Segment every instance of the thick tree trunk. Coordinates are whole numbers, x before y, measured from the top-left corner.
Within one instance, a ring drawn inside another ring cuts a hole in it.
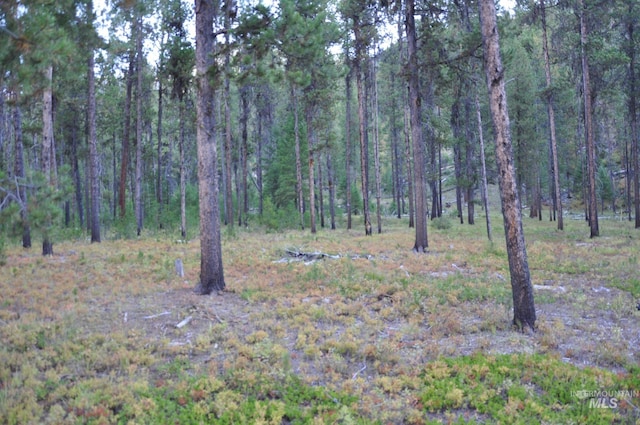
[[[540,12],[542,27],[542,35],[543,53],[545,65],[545,73],[547,94],[546,98],[549,123],[550,139],[552,176],[553,182],[553,208],[557,215],[557,226],[558,230],[563,230],[563,213],[562,200],[559,181],[559,173],[557,143],[555,121],[555,114],[553,104],[552,82],[548,44],[547,33],[545,0],[540,0]]]
[[[91,208],[89,220],[91,231],[91,243],[101,243],[100,224],[100,194],[99,169],[99,159],[97,147],[96,126],[96,98],[95,94],[94,55],[93,51],[89,52],[88,69],[88,103],[87,110],[89,153],[89,177]]]
[[[535,330],[536,315],[521,216],[520,204],[517,191],[506,97],[503,66],[501,61],[495,5],[493,0],[480,0],[479,4],[485,67],[496,146],[496,156],[499,173],[499,182],[501,195],[507,251],[508,256],[514,307],[514,325],[520,329]]]
[[[220,291],[225,288],[223,269],[220,230],[218,195],[218,172],[217,149],[215,137],[214,90],[209,79],[209,70],[212,65],[212,53],[214,49],[214,43],[212,31],[214,14],[214,3],[204,0],[195,0],[196,20],[196,47],[197,119],[196,134],[197,142],[199,193],[201,262],[200,280],[195,293],[208,294],[215,290]]]
[[[587,160],[587,177],[589,222],[591,238],[599,236],[599,231],[597,205],[596,182],[595,177],[596,171],[595,148],[595,144],[592,111],[592,102],[590,78],[589,63],[586,48],[587,40],[588,36],[585,13],[586,13],[582,0],[577,0],[577,4],[580,17],[580,36],[583,90],[584,102],[584,114]]]
[[[413,250],[419,253],[426,252],[428,246],[427,223],[427,210],[424,163],[424,143],[420,115],[421,101],[419,89],[419,81],[417,55],[417,44],[413,0],[407,0],[405,25],[408,48],[408,63],[407,67],[409,91],[409,98],[413,155],[414,186],[415,192],[415,242]]]

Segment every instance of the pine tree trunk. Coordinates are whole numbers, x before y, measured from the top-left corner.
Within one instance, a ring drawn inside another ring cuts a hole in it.
[[[225,69],[224,92],[225,137],[224,149],[225,153],[225,158],[224,162],[225,168],[224,172],[225,176],[224,182],[225,186],[224,194],[225,206],[225,224],[229,226],[233,227],[234,223],[233,202],[232,177],[232,131],[231,120],[230,99],[231,95],[230,90],[230,56],[231,52],[229,31],[225,33],[225,46],[226,44],[224,63]],[[225,28],[229,30],[231,24],[231,8],[234,2],[230,1],[225,1]]]
[[[633,18],[634,12],[634,2],[628,4],[628,11],[629,17],[627,25],[628,50],[629,64],[629,96],[628,103],[631,132],[631,166],[626,167],[632,172],[634,199],[635,221],[635,228],[640,228],[640,165],[638,151],[639,139],[636,92],[636,73],[635,32],[635,22]],[[629,187],[630,174],[627,172],[627,187]],[[631,214],[631,205],[628,203],[629,214]]]
[[[99,169],[99,159],[97,147],[96,126],[96,106],[95,85],[94,64],[95,60],[93,51],[89,52],[88,69],[88,93],[87,120],[89,136],[88,138],[89,144],[89,173],[90,197],[91,209],[89,218],[91,231],[91,243],[101,243],[100,224],[100,192]]]
[[[492,239],[492,231],[489,207],[488,190],[487,176],[485,154],[483,131],[482,117],[478,95],[476,92],[475,99],[475,103],[477,119],[479,143],[480,147],[481,168],[482,188],[482,197],[486,218],[486,222],[487,236],[490,242]]]
[[[246,227],[248,223],[247,218],[249,208],[248,205],[248,121],[250,112],[249,108],[248,87],[244,87],[241,91],[241,108],[242,112],[241,121],[241,127],[242,143],[241,147],[242,185],[242,205],[243,219],[241,224]]]
[[[352,216],[351,181],[352,179],[351,168],[351,92],[352,76],[353,70],[351,69],[347,74],[345,78],[345,89],[346,93],[345,108],[346,109],[345,113],[346,117],[345,122],[345,157],[346,191],[345,196],[346,202],[347,224],[347,230],[352,229]]]
[[[535,330],[536,315],[525,242],[513,160],[513,152],[511,141],[504,76],[504,71],[501,59],[495,5],[493,0],[480,0],[479,4],[484,57],[491,114],[493,123],[496,146],[496,156],[499,174],[499,178],[507,251],[508,256],[514,307],[514,313],[513,324],[520,329]]]
[[[415,242],[413,250],[419,253],[426,252],[428,246],[427,223],[427,209],[424,164],[424,143],[422,131],[422,124],[420,119],[421,99],[419,89],[419,81],[417,55],[417,44],[413,0],[407,0],[405,25],[408,49],[408,63],[407,67],[409,91],[409,98],[413,155],[414,186],[415,192]]]
[[[196,0],[196,74],[197,96],[196,104],[197,116],[196,136],[197,140],[200,223],[200,240],[201,258],[200,281],[195,291],[200,294],[210,294],[213,290],[222,291],[225,287],[223,269],[220,233],[218,194],[218,172],[217,149],[215,136],[214,90],[209,79],[209,70],[212,65],[213,37],[212,31],[214,14],[214,3],[204,0]]]
[[[333,168],[331,153],[327,152],[326,158],[327,168],[327,174],[329,194],[329,205],[330,213],[331,229],[334,230],[336,229],[335,214],[336,214],[335,209],[335,178]]]
[[[552,170],[551,169],[553,184],[553,208],[557,215],[557,226],[558,230],[563,230],[563,213],[562,200],[560,188],[557,143],[555,121],[555,113],[553,105],[553,101],[552,84],[548,44],[547,33],[545,0],[540,0],[540,12],[542,27],[542,35],[543,53],[545,65],[545,73],[547,94],[546,98],[549,123]]]
[[[595,148],[595,144],[592,111],[592,102],[590,78],[589,63],[586,48],[588,35],[585,15],[586,11],[584,7],[583,0],[577,0],[577,4],[580,15],[580,37],[583,91],[584,101],[584,110],[585,130],[587,158],[587,177],[588,199],[590,235],[591,238],[599,236],[599,231],[597,205],[596,183],[595,178],[596,171]]]
[[[163,203],[162,174],[162,146],[163,126],[162,122],[163,114],[163,93],[164,95],[162,80],[162,76],[158,72],[158,103],[157,126],[157,146],[156,159],[157,163],[156,178],[156,196],[158,212],[158,225],[161,230],[163,227],[162,217]],[[162,68],[164,64],[160,63],[160,68]]]
[[[381,190],[381,174],[380,163],[379,118],[378,95],[377,72],[377,61],[375,58],[372,62],[372,76],[374,88],[373,93],[374,132],[374,161],[375,175],[376,197],[376,206],[377,228],[378,235],[382,233],[381,200],[382,193]]]
[[[43,91],[43,130],[42,153],[42,170],[48,185],[52,186],[56,186],[55,169],[55,162],[53,122],[53,105],[52,92],[53,66],[49,65],[45,72],[45,87]],[[50,235],[45,231],[44,236],[43,247],[42,256],[53,255],[53,244],[50,239]],[[52,224],[50,221],[45,224],[45,228],[50,228]]]
[[[185,140],[185,106],[183,98],[179,105],[179,141],[180,181],[180,200],[181,222],[181,236],[184,241],[186,239],[187,231],[186,208],[186,179]]]
[[[294,124],[295,153],[296,169],[296,183],[297,205],[299,215],[301,230],[304,230],[304,209],[303,188],[301,156],[300,145],[299,128],[298,105],[297,91],[294,85],[292,83],[291,89],[293,104]]]
[[[142,67],[143,63],[142,56],[142,26],[141,17],[139,17],[138,28],[136,39],[136,70],[137,74],[136,91],[136,155],[135,178],[135,189],[134,206],[136,219],[137,235],[140,236],[143,225],[142,196],[142,168],[143,164],[142,151],[143,136],[142,107],[142,95],[143,71]]]
[[[310,229],[311,233],[315,234],[317,230],[316,225],[315,196],[315,186],[314,179],[315,181],[314,149],[314,141],[315,133],[314,135],[313,116],[314,114],[313,107],[307,103],[305,110],[305,116],[307,135],[308,157],[308,171],[309,193]]]
[[[135,52],[132,48],[129,53],[129,67],[127,72],[126,85],[126,94],[123,113],[124,113],[123,137],[122,144],[120,177],[118,195],[118,201],[120,213],[120,217],[124,219],[126,212],[126,184],[129,165],[130,147],[131,113],[131,105],[132,95],[133,77],[135,66]],[[136,30],[135,20],[132,30],[132,38]]]
[[[411,147],[411,142],[410,109],[408,97],[408,90],[402,90],[402,101],[404,106],[403,111],[403,127],[405,147],[405,155],[407,172],[409,213],[409,228],[415,228],[415,210],[414,206],[415,204],[412,154]],[[398,22],[398,45],[400,52],[400,63],[404,65],[406,58],[404,44],[402,41],[402,32],[403,18],[400,12]]]
[[[14,174],[17,179],[21,180],[25,178],[24,155],[24,150],[22,126],[22,116],[20,107],[16,100],[13,113],[14,135]],[[31,248],[32,244],[31,239],[31,233],[28,212],[28,193],[24,185],[20,185],[18,191],[18,195],[22,203],[20,211],[20,215],[22,227],[22,244],[23,248]],[[13,96],[17,97],[16,91]]]

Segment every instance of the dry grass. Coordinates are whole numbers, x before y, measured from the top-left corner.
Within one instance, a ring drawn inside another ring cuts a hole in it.
[[[602,390],[640,385],[631,375],[640,371],[640,313],[634,308],[640,296],[637,272],[640,236],[628,223],[604,222],[601,231],[606,237],[588,241],[583,222],[570,220],[564,233],[556,232],[548,222],[526,221],[529,260],[536,291],[539,331],[531,337],[511,330],[511,297],[506,254],[498,228],[492,244],[485,240],[483,225],[430,229],[430,252],[424,255],[411,253],[413,234],[404,222],[388,220],[383,234],[365,238],[362,231],[321,231],[316,235],[297,231],[269,234],[254,230],[239,230],[223,239],[224,263],[228,290],[222,294],[203,297],[191,293],[198,279],[199,247],[197,239],[184,244],[164,239],[118,240],[95,245],[80,241],[56,244],[57,255],[44,259],[35,252],[10,247],[0,283],[0,421],[4,423],[107,423],[125,419],[144,423],[148,411],[181,410],[181,423],[196,423],[204,417],[234,420],[251,418],[251,423],[296,421],[410,423],[468,421],[516,423],[524,410],[543,419],[570,410],[567,406],[580,404],[579,400],[557,399],[558,406],[540,407],[519,393],[533,390],[532,397],[550,391],[545,385],[526,381],[553,373],[570,373]],[[640,418],[637,397],[614,412],[589,411],[605,422]],[[310,263],[283,260],[287,249],[340,255]],[[531,356],[542,356],[547,372],[531,366],[530,375],[509,375],[510,370],[532,364]],[[484,392],[476,395],[474,380],[445,384],[456,375],[487,377]],[[285,397],[291,387],[310,396],[312,401],[296,401]],[[296,416],[289,407],[293,404],[320,406]],[[503,402],[495,412],[477,407],[494,398]],[[185,278],[175,276],[174,260],[184,261]],[[192,320],[181,329],[174,326],[189,316]],[[583,389],[568,381],[563,388]],[[175,406],[164,406],[163,398],[173,400]]]

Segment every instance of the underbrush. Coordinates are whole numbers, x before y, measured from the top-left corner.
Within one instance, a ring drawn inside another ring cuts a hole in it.
[[[222,240],[227,289],[222,295],[197,296],[191,291],[198,279],[199,249],[198,241],[177,241],[167,238],[122,239],[95,244],[76,241],[56,244],[56,256],[43,258],[38,252],[7,245],[0,290],[0,424],[196,423],[414,423],[640,423],[640,376],[637,325],[640,314],[635,308],[639,295],[637,273],[640,235],[626,230],[627,223],[607,222],[600,231],[606,236],[591,240],[583,223],[567,222],[565,233],[551,230],[552,223],[524,221],[540,329],[533,335],[520,334],[511,328],[511,295],[506,254],[499,229],[494,229],[494,243],[488,242],[481,226],[430,227],[428,254],[411,253],[413,232],[404,221],[389,220],[382,235],[367,237],[357,230],[265,233],[239,228]],[[308,262],[291,257],[290,252],[328,254]],[[175,260],[183,262],[185,276],[176,276]]]

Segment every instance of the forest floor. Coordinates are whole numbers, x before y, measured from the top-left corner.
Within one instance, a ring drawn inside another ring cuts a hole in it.
[[[10,424],[37,423],[504,423],[640,423],[640,273],[640,234],[627,221],[601,221],[601,237],[589,240],[587,226],[581,221],[567,220],[565,232],[555,231],[555,223],[525,219],[525,233],[538,319],[536,333],[524,335],[511,328],[512,304],[503,230],[494,224],[494,243],[488,242],[482,216],[474,227],[445,220],[429,229],[429,253],[412,253],[413,233],[404,220],[385,218],[383,234],[366,237],[361,230],[265,232],[256,228],[227,231],[222,241],[227,290],[207,296],[194,295],[199,268],[199,240],[179,241],[156,235],[134,240],[112,240],[97,244],[79,241],[56,243],[54,256],[42,258],[35,249],[8,248],[7,264],[0,269],[0,422]],[[185,276],[176,275],[175,260],[183,263]]]

